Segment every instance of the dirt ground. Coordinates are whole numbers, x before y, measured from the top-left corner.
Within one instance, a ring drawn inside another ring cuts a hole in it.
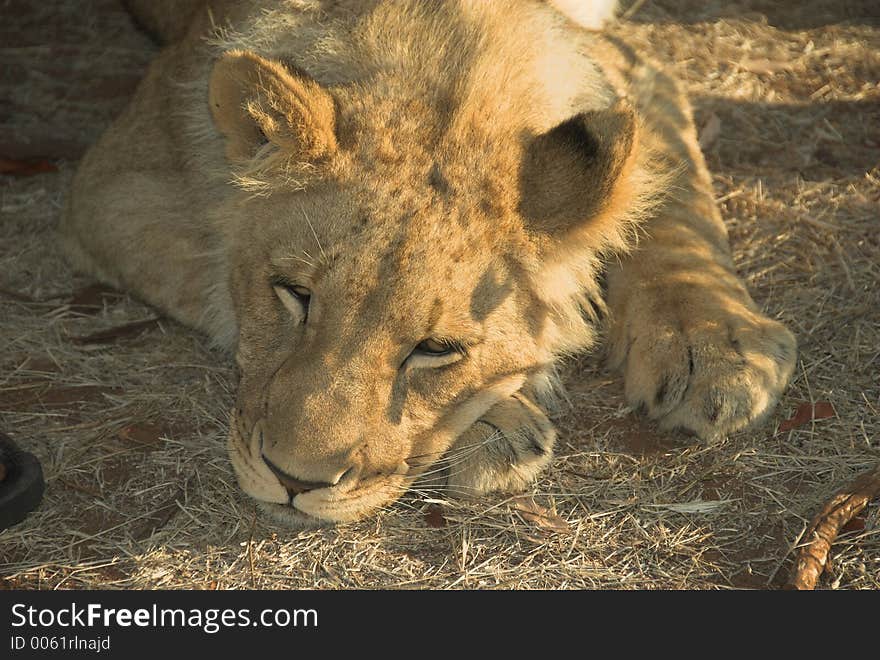
[[[556,419],[561,433],[557,460],[527,500],[499,498],[466,504],[415,492],[371,520],[318,531],[295,532],[268,526],[238,489],[225,452],[226,417],[235,384],[230,358],[209,348],[204,338],[123,295],[89,288],[89,280],[70,271],[55,246],[53,233],[77,159],[124,104],[156,49],[113,0],[0,0],[0,159],[47,158],[58,171],[0,179],[0,428],[41,459],[48,484],[44,502],[24,523],[0,533],[0,587],[15,588],[774,588],[785,583],[808,520],[837,489],[880,460],[880,8],[873,0],[807,0],[803,2],[654,0],[624,3],[630,16],[615,31],[669,64],[691,92],[704,145],[741,273],[757,301],[794,331],[801,346],[797,374],[776,412],[760,427],[707,447],[679,434],[661,432],[624,406],[621,378],[605,370],[597,356],[571,361],[564,370],[571,403]],[[875,500],[838,540],[821,588],[880,588],[880,503]],[[802,403],[828,402],[833,416],[780,428]]]

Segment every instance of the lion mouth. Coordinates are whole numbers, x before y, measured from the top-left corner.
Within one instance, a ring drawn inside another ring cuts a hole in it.
[[[282,480],[262,456],[262,422],[255,424],[248,437],[242,434],[238,417],[233,410],[228,445],[231,462],[242,490],[258,502],[260,510],[272,520],[293,528],[312,528],[364,519],[399,498],[413,480],[410,467],[404,460],[394,470],[362,478],[360,471],[352,471],[348,478],[342,479],[333,485],[296,481],[286,475]]]
[[[269,502],[256,498],[260,510],[271,519],[286,526],[298,529],[316,528],[363,519],[395,500],[406,490],[409,481],[404,474],[379,477],[361,482],[352,491],[330,487],[310,490],[291,496],[287,504]]]

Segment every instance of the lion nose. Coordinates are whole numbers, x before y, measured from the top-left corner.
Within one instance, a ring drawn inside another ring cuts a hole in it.
[[[279,480],[291,497],[313,490],[334,486],[351,474],[355,467],[351,467],[339,473],[341,474],[332,482],[318,482],[302,480],[289,474],[274,464],[264,455],[262,457],[266,464]]]

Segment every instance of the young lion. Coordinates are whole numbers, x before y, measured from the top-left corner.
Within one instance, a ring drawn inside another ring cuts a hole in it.
[[[358,519],[395,499],[419,476],[441,482],[453,495],[523,490],[549,462],[556,434],[544,411],[554,391],[554,364],[560,357],[592,347],[600,317],[607,316],[611,361],[624,372],[627,399],[665,427],[682,427],[708,439],[745,427],[770,410],[793,373],[796,340],[782,325],[762,315],[737,277],[687,103],[671,79],[621,42],[598,31],[614,2],[354,0],[129,1],[139,20],[171,42],[151,67],[128,108],[84,158],[75,179],[61,233],[74,264],[105,282],[131,292],[234,351],[241,378],[229,434],[229,453],[241,487],[277,518],[303,525]],[[598,282],[604,268],[607,292]]]

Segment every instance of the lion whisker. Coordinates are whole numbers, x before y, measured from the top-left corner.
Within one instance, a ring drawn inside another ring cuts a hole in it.
[[[432,468],[420,474],[419,477],[423,478],[448,470],[462,464],[469,457],[473,455],[486,446],[491,443],[496,442],[503,437],[499,432],[495,432],[485,439],[462,448],[453,453],[440,458]],[[450,473],[453,474],[459,474],[460,472]]]

